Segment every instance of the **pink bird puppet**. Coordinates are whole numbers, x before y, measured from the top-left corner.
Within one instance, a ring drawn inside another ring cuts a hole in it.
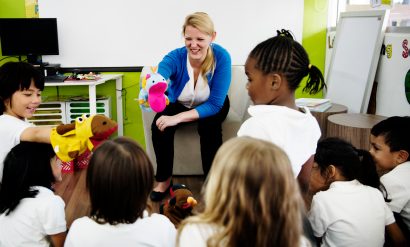
[[[169,103],[169,99],[165,94],[167,87],[167,83],[165,79],[161,74],[157,73],[148,73],[142,80],[140,87],[139,99],[138,100],[140,105],[143,110],[149,111],[162,112]]]

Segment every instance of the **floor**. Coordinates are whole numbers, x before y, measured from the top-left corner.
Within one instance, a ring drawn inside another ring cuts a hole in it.
[[[55,193],[62,197],[66,205],[66,215],[68,229],[74,220],[80,217],[87,215],[90,209],[90,203],[85,185],[86,169],[82,169],[74,172],[75,173],[64,173],[62,182],[55,184]],[[182,183],[188,186],[193,193],[195,198],[199,204],[195,207],[194,212],[199,212],[203,209],[204,205],[201,195],[201,191],[204,180],[203,176],[174,176],[173,179],[174,184]],[[159,212],[159,207],[161,203],[151,202],[148,198],[148,210],[152,212]]]

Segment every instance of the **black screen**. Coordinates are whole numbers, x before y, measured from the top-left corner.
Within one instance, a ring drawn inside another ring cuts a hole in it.
[[[57,18],[0,18],[0,36],[2,55],[7,56],[41,55],[59,55],[57,26]]]

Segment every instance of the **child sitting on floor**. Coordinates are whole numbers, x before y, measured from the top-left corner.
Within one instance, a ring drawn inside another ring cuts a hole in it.
[[[385,202],[385,196],[378,188],[383,188],[378,177],[374,163],[369,152],[365,150],[358,150],[349,143],[341,139],[335,138],[326,138],[319,142],[314,159],[311,178],[315,183],[311,183],[311,189],[315,192],[308,217],[311,223],[315,235],[320,241],[322,246],[365,246],[383,246],[385,239],[385,228],[395,243],[404,245],[404,236],[395,222],[393,214]]]
[[[205,211],[196,216],[187,218],[179,229],[179,238],[176,246],[184,247],[193,246],[199,247],[212,246],[280,246],[284,247],[309,246],[307,240],[303,237],[302,226],[302,212],[304,207],[297,182],[294,178],[288,157],[281,148],[269,142],[248,137],[236,137],[225,142],[217,152],[205,185]]]
[[[44,78],[37,69],[30,64],[23,62],[7,62],[0,67],[0,141],[0,184],[2,179],[3,165],[3,161],[8,152],[21,141],[26,141],[50,143],[50,139],[51,127],[42,126],[37,127],[25,120],[32,117],[34,113],[41,103],[41,93],[44,88]]]
[[[63,246],[64,240],[66,235],[65,204],[61,198],[53,193],[52,188],[53,183],[57,180],[61,180],[61,168],[56,162],[56,157],[51,145],[47,144],[30,142],[21,142],[12,149],[5,158],[4,163],[3,179],[0,188],[0,246],[4,247],[13,246],[42,246],[47,247],[51,244],[56,247]]]
[[[176,229],[166,216],[158,214],[148,215],[146,210],[148,196],[153,187],[154,179],[154,173],[152,165],[145,151],[132,139],[124,137],[120,137],[113,140],[108,140],[99,146],[93,154],[90,161],[86,177],[86,186],[90,195],[91,207],[90,217],[83,217],[74,221],[70,228],[65,245],[66,247],[75,246],[82,246],[86,247],[93,246],[171,246],[175,246]]]
[[[394,213],[397,222],[410,242],[410,155],[410,116],[403,117],[395,116],[384,120],[375,125],[371,130],[371,138],[370,136],[371,145],[370,152],[376,164],[380,177],[381,181],[385,187],[391,200],[388,204],[390,208]]]

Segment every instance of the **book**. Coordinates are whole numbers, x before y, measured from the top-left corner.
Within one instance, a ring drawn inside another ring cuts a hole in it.
[[[332,105],[332,104],[329,99],[308,98],[307,98],[298,98],[300,99],[296,99],[296,105],[299,107],[306,107],[312,112],[324,112],[329,109]]]
[[[300,107],[306,106],[307,107],[314,107],[325,103],[329,103],[330,99],[311,98],[298,98],[300,99],[296,99],[296,101],[295,101],[297,106]]]
[[[312,112],[324,112],[330,108],[332,107],[332,103],[330,102],[326,102],[328,103],[324,103],[313,107],[306,107]]]

